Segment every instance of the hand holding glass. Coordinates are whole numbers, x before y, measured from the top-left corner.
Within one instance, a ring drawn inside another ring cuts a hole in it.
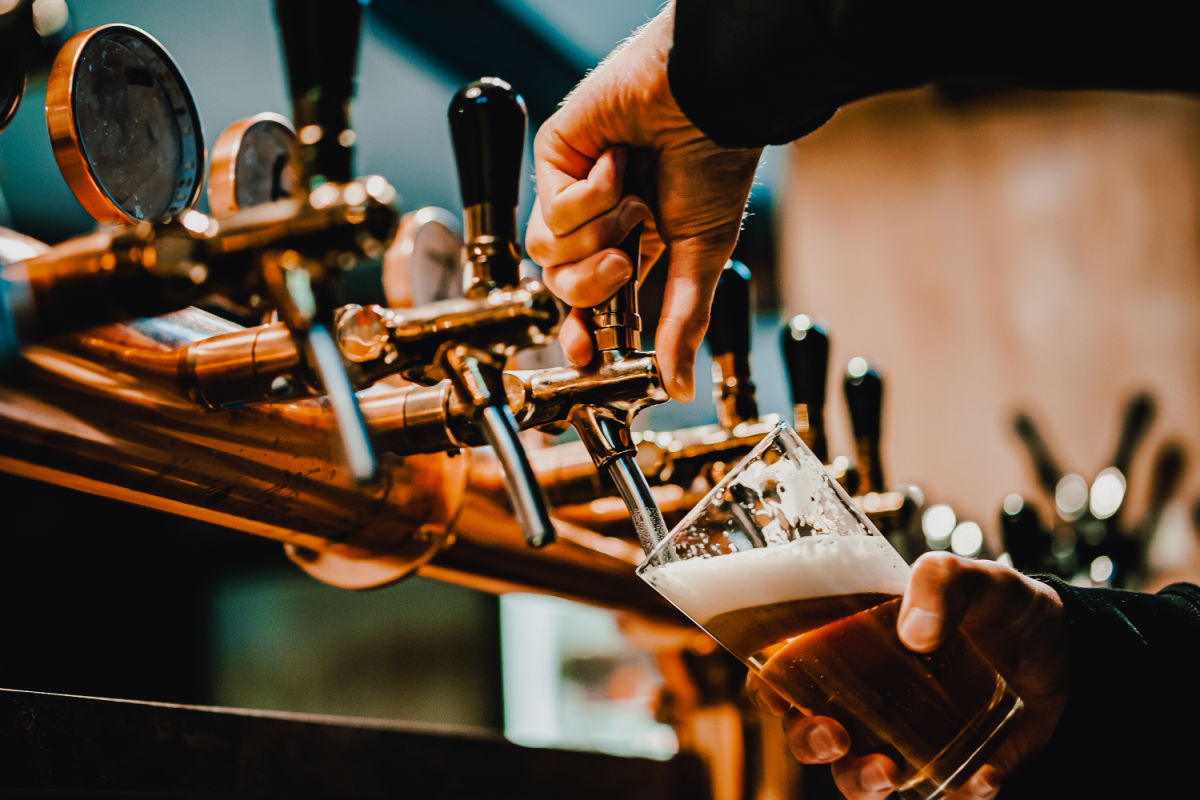
[[[899,766],[898,793],[907,800],[933,800],[964,782],[997,746],[1023,703],[967,639],[956,633],[934,652],[919,655],[907,649],[896,636],[897,615],[911,569],[789,426],[781,423],[700,502],[652,552],[638,569],[640,576],[805,714],[834,717],[849,731],[854,754],[885,753]]]

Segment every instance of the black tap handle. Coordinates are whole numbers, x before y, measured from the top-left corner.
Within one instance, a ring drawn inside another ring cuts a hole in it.
[[[1133,396],[1125,407],[1117,446],[1111,464],[1122,472],[1127,479],[1135,450],[1144,438],[1154,418],[1156,410],[1152,396],[1143,392]]]
[[[712,314],[706,337],[712,356],[732,354],[748,366],[751,332],[751,276],[748,268],[742,262],[731,259],[726,263],[719,276],[712,305]]]
[[[1037,479],[1042,489],[1050,499],[1054,499],[1058,484],[1063,476],[1063,472],[1051,454],[1049,448],[1031,417],[1023,412],[1018,412],[1014,419],[1014,428],[1029,452]]]
[[[1051,565],[1051,539],[1049,534],[1043,527],[1035,508],[1018,495],[1011,495],[1005,500],[1000,513],[1000,524],[1004,546],[1012,561],[1015,569],[1027,573],[1045,570]]]
[[[854,435],[858,465],[862,474],[861,493],[885,490],[880,449],[883,385],[879,373],[862,359],[852,359],[844,379],[844,391]]]
[[[824,463],[828,463],[828,450],[824,418],[830,342],[825,329],[806,314],[800,314],[793,317],[783,325],[780,334],[784,362],[788,376],[793,403],[796,409],[796,427],[815,455]]]
[[[714,295],[711,318],[706,337],[713,363],[714,397],[720,422],[726,428],[757,418],[758,412],[754,385],[751,379],[750,358],[753,307],[751,277],[749,270],[742,262],[730,259],[725,265],[719,277]]]
[[[360,40],[363,3],[358,0],[275,0],[274,7],[282,44],[293,107],[293,122],[302,144],[305,189],[324,181],[347,182],[353,177],[353,136],[350,120],[350,107],[355,91],[355,78]]]
[[[520,262],[516,219],[527,118],[525,101],[508,83],[499,78],[486,77],[468,84],[456,93],[449,107],[448,118],[455,155],[464,210],[465,234],[469,256],[472,249],[487,245],[486,236],[501,251],[487,254],[491,280],[498,286],[512,286],[518,284]]]

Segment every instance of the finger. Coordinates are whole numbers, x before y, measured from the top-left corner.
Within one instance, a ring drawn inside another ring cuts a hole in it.
[[[944,551],[925,553],[914,563],[909,585],[902,602],[898,620],[898,632],[902,642],[916,652],[928,652],[941,644],[947,632],[962,624],[967,628],[984,628],[1002,624],[1006,630],[1016,630],[1042,599],[1042,594],[1032,581],[994,561],[964,558]]]
[[[829,717],[809,717],[794,709],[785,718],[784,726],[788,747],[797,760],[807,764],[830,763],[844,756],[848,752],[850,744],[849,735],[839,723]]]
[[[872,754],[856,760],[845,759],[833,763],[831,771],[837,788],[846,796],[847,800],[881,800],[889,795],[894,789],[897,776],[897,768],[891,760],[880,754]]]
[[[728,257],[727,248],[712,247],[699,237],[669,243],[667,248],[668,270],[664,288],[663,307],[655,337],[655,347],[666,390],[676,400],[686,402],[692,400],[694,389],[694,361],[709,323],[713,295],[720,271]]]
[[[650,210],[641,200],[628,196],[610,210],[563,236],[555,236],[547,228],[539,210],[531,214],[526,240],[526,250],[531,259],[545,268],[581,260],[601,250],[618,246],[636,225],[650,217]]]
[[[584,154],[574,150],[559,134],[552,131],[545,136],[555,146],[543,145],[541,151],[535,141],[535,179],[543,216],[547,228],[554,236],[564,236],[593,219],[613,209],[621,201],[623,186],[623,174],[627,156],[624,148],[614,148],[605,151],[592,161]]]
[[[560,345],[569,361],[576,366],[583,366],[591,361],[594,351],[594,345],[591,333],[584,319],[584,314],[590,312],[583,309],[574,309],[566,318],[560,328],[558,337]]]
[[[633,267],[628,256],[614,247],[596,253],[578,262],[547,267],[543,271],[542,280],[550,290],[567,304],[577,309],[589,308],[603,303],[633,277]]]

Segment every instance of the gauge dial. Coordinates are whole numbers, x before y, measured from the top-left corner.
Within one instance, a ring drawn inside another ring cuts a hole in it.
[[[431,205],[406,214],[402,217],[397,233],[384,256],[383,281],[387,302],[390,307],[414,307],[439,300],[463,296],[462,247],[459,221],[448,211]]]
[[[214,216],[225,217],[241,210],[265,203],[291,198],[302,198],[304,193],[300,181],[300,144],[292,125],[285,117],[272,113],[262,113],[232,124],[220,135],[213,146],[208,188],[210,210]]]
[[[203,182],[204,143],[199,116],[184,77],[167,51],[147,33],[130,25],[113,24],[85,31],[69,39],[52,64],[46,91],[46,116],[55,157],[67,183],[83,207],[100,222],[162,221],[194,205]]]

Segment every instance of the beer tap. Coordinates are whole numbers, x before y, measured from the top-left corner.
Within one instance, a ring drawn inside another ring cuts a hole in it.
[[[884,480],[880,447],[883,385],[878,373],[862,356],[850,359],[844,379],[843,386],[855,442],[855,449],[860,478],[859,491],[864,494],[885,491]]]
[[[639,542],[647,553],[668,534],[667,527],[645,477],[636,461],[637,451],[631,435],[633,417],[643,404],[666,399],[653,354],[640,352],[641,319],[638,309],[637,283],[640,272],[640,240],[644,226],[639,222],[620,245],[633,264],[633,276],[608,301],[592,309],[592,321],[596,352],[593,360],[598,381],[608,371],[618,370],[628,363],[650,360],[652,371],[645,398],[630,405],[608,401],[576,403],[569,409],[567,417],[588,450],[598,471],[606,473],[615,485],[630,514]],[[636,190],[633,172],[628,171],[625,188],[630,194]]]
[[[516,218],[527,115],[523,99],[505,82],[497,78],[483,78],[464,87],[453,97],[448,114],[464,209],[464,236],[470,276],[464,296],[469,300],[484,300],[501,296],[520,285],[520,259]],[[434,377],[446,376],[458,398],[504,467],[507,494],[529,545],[540,548],[554,540],[554,530],[545,501],[518,436],[518,428],[509,404],[502,371],[515,349],[511,342],[491,342],[484,347],[467,338],[447,343],[436,352]]]
[[[829,352],[829,338],[823,326],[806,314],[799,314],[790,318],[781,328],[780,335],[783,356],[788,375],[794,409],[794,422],[797,432],[822,463],[828,463],[829,457],[824,414]]]
[[[714,400],[719,424],[728,431],[745,422],[758,419],[758,410],[755,386],[751,378],[749,355],[750,351],[753,307],[752,289],[750,272],[742,262],[730,259],[725,265],[718,279],[712,306],[712,315],[706,336],[713,362],[712,367]]]

